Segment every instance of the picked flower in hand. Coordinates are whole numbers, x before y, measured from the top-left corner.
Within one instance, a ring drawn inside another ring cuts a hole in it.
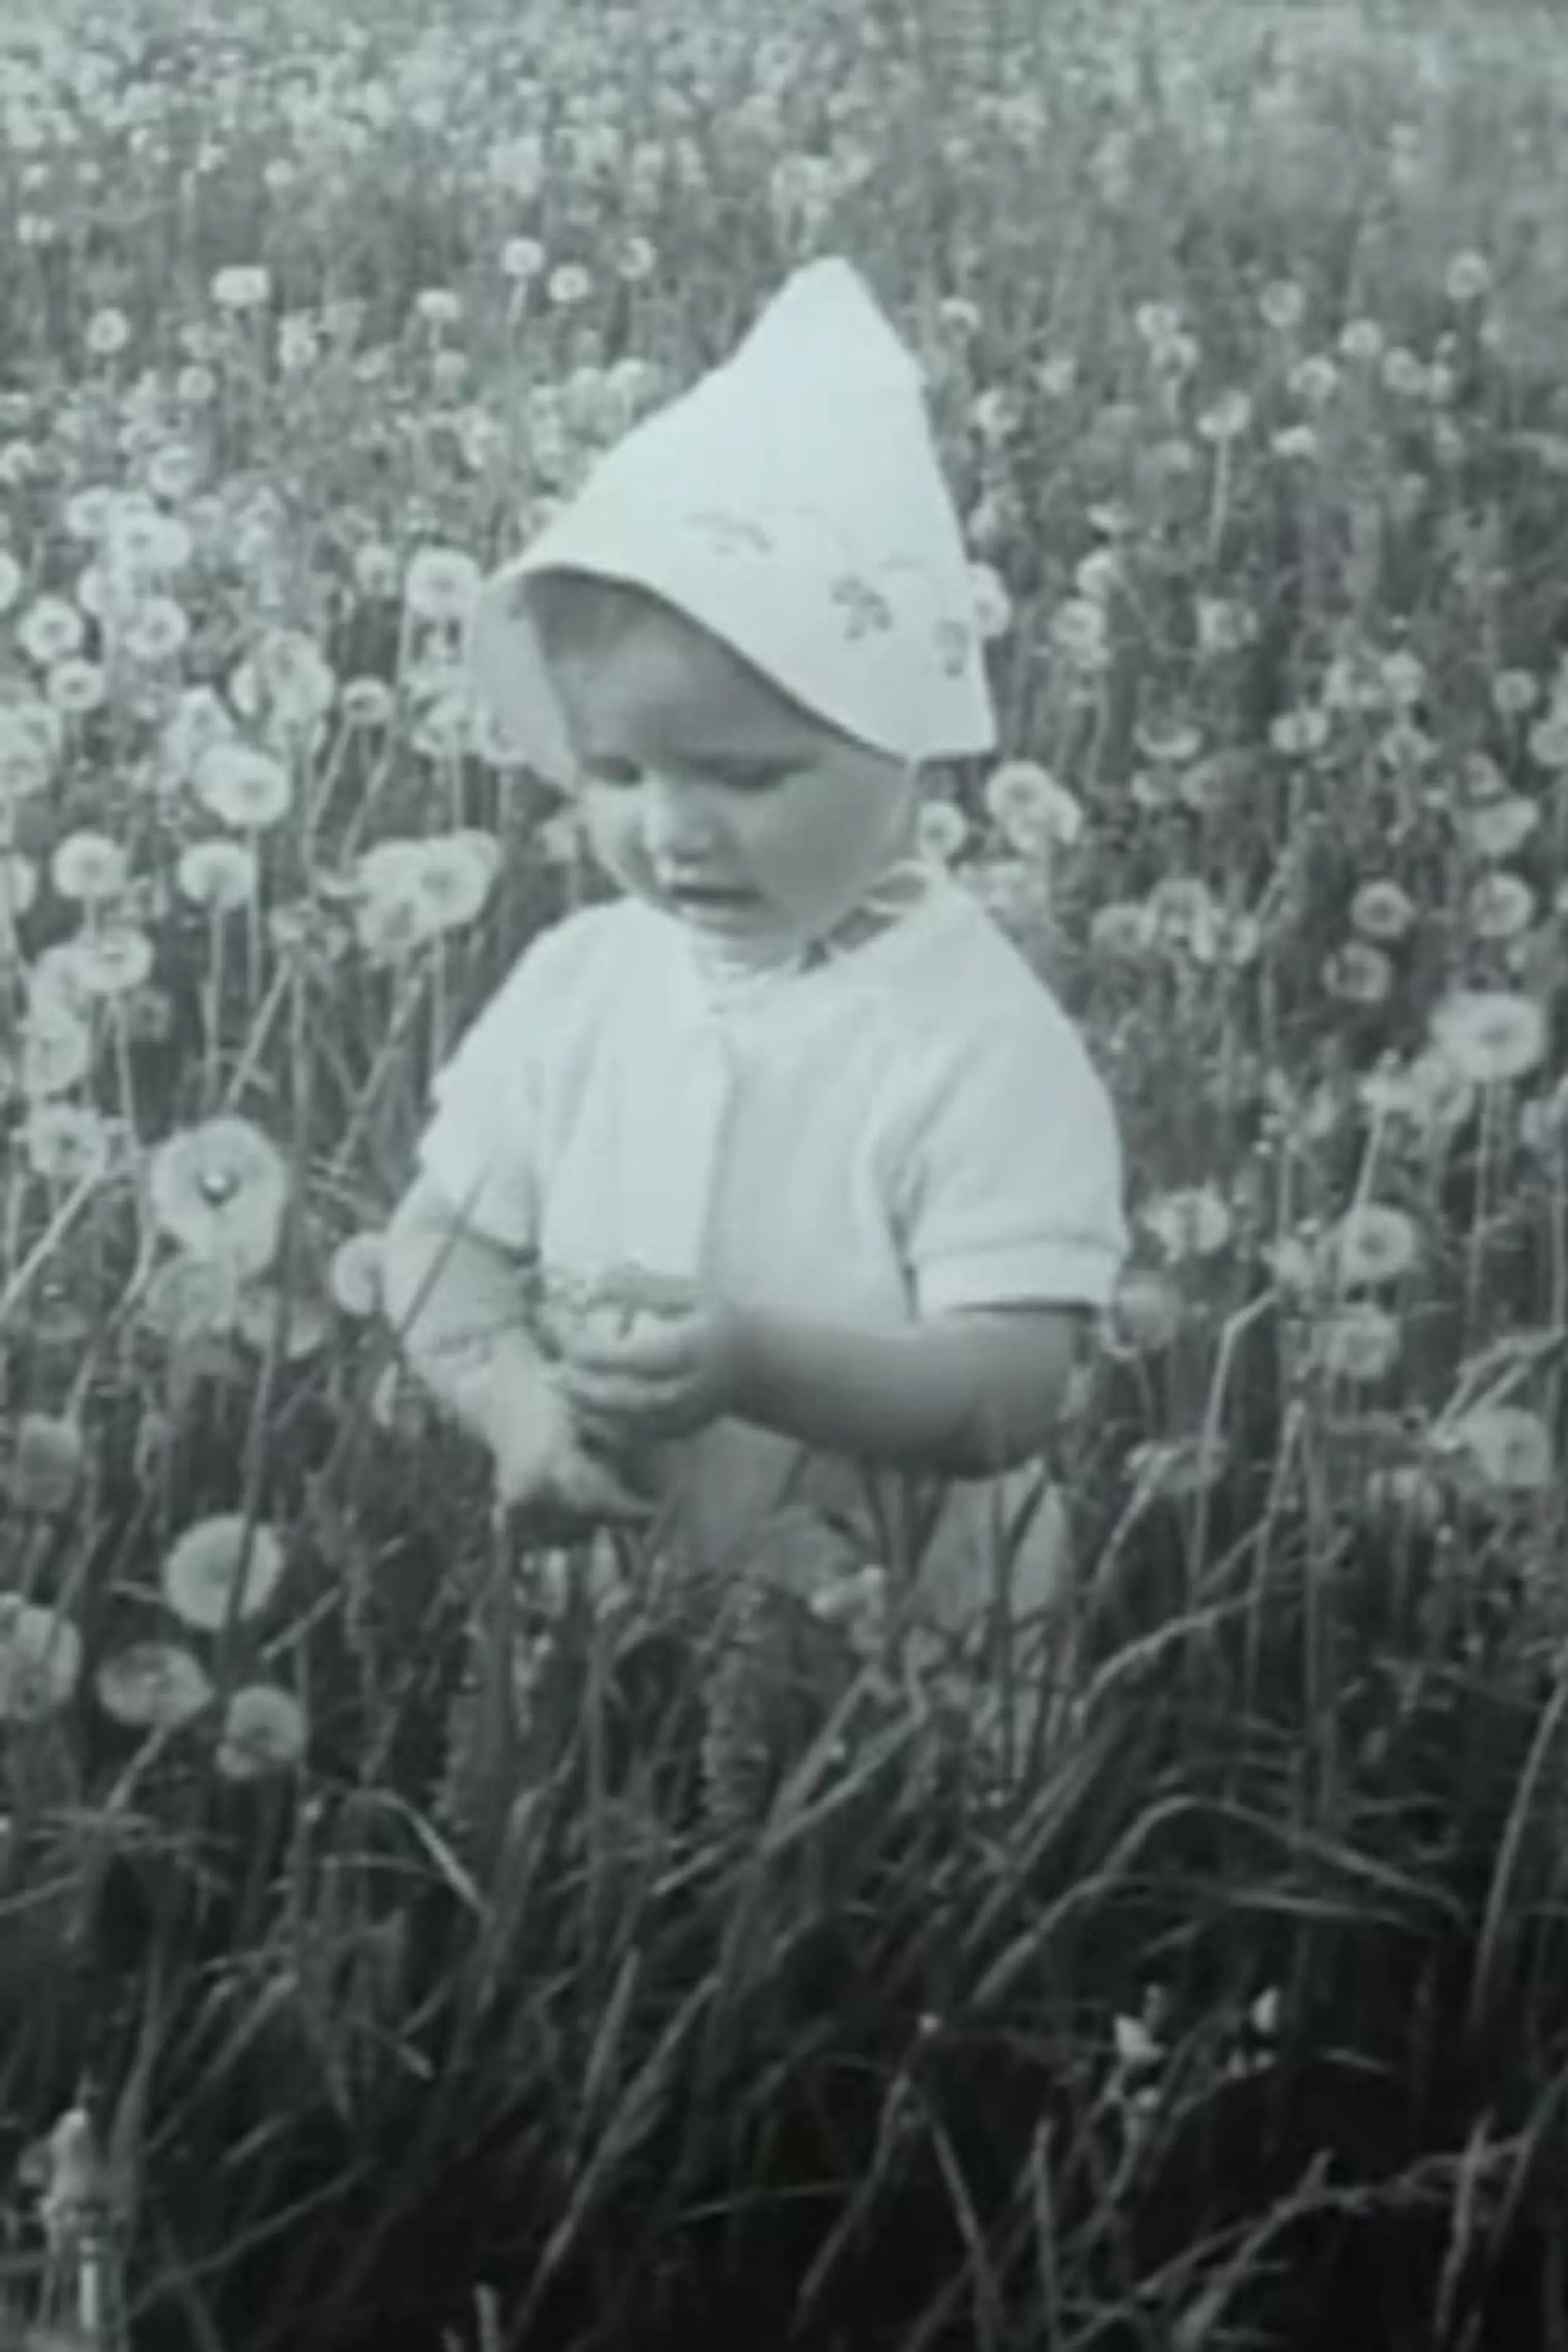
[[[558,1385],[585,1432],[601,1430],[612,1438],[675,1440],[693,1433],[737,1410],[741,1391],[744,1326],[736,1307],[689,1282],[627,1265],[603,1276],[589,1288],[574,1324],[563,1336],[563,1352],[556,1371]]]

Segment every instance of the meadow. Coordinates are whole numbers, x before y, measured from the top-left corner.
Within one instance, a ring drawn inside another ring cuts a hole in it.
[[[1568,1325],[1568,236],[1561,198],[1568,64],[1552,13],[987,0],[944,14],[884,0],[405,5],[87,3],[0,26],[0,2342],[231,2352],[651,2352],[704,2342],[748,2352],[1213,2352],[1341,2341],[1412,2352],[1568,2346],[1564,1346]],[[1084,1575],[1037,1694],[976,1695],[902,1639],[896,1559],[808,1559],[798,1607],[745,1583],[700,1616],[632,1542],[521,1551],[488,1512],[483,1465],[411,1392],[377,1311],[377,1236],[407,1179],[431,1072],[529,936],[601,890],[564,809],[492,739],[459,658],[473,593],[625,426],[719,357],[799,258],[849,255],[919,352],[968,540],[1005,740],[998,761],[942,777],[923,846],[981,895],[1080,1019],[1123,1115],[1137,1241],[1101,1366],[1058,1442]]]

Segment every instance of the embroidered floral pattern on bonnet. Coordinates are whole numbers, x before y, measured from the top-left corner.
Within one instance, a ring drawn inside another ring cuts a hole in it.
[[[829,604],[842,617],[843,635],[851,643],[892,631],[897,625],[897,607],[886,586],[885,574],[901,572],[930,592],[936,586],[927,567],[908,557],[894,557],[875,568],[884,585],[877,586],[852,560],[831,575],[826,588]],[[705,508],[689,512],[683,519],[689,527],[704,533],[716,554],[764,557],[779,551],[778,524],[805,523],[833,541],[840,554],[847,554],[846,537],[827,514],[805,505],[780,509],[772,533],[754,519],[730,509]],[[963,621],[943,614],[931,630],[934,647],[945,676],[961,676],[968,657],[974,633]]]

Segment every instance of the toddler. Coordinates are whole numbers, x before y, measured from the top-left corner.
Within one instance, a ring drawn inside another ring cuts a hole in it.
[[[916,366],[850,267],[830,258],[796,272],[729,362],[623,438],[522,557],[486,586],[469,644],[479,687],[526,763],[575,798],[592,850],[625,895],[565,919],[533,941],[438,1076],[416,1179],[391,1223],[384,1259],[386,1304],[416,1373],[493,1454],[500,1501],[562,1507],[588,1522],[658,1509],[674,1559],[697,1570],[741,1570],[786,1498],[852,1527],[868,1495],[914,1471],[938,1481],[919,1581],[936,1624],[961,1636],[990,1616],[1009,1552],[1014,1612],[1049,1601],[1062,1575],[1061,1517],[1039,1463],[1085,1337],[1107,1305],[1125,1247],[1119,1142],[1108,1097],[1057,1001],[979,905],[916,850],[922,764],[988,753],[997,742],[960,530],[935,459]],[[524,1277],[531,1263],[546,1289],[619,1310],[529,1317]],[[1044,1498],[1021,1542],[1001,1540],[1003,1521]]]

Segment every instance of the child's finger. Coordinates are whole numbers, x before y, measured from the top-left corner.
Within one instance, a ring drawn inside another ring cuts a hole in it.
[[[689,1311],[696,1305],[696,1293],[690,1282],[629,1263],[609,1270],[590,1284],[584,1297],[587,1311],[608,1307],[665,1315]]]
[[[598,1430],[608,1440],[629,1432],[646,1431],[668,1408],[670,1394],[664,1386],[614,1384],[606,1382],[586,1386],[570,1394],[570,1402],[580,1423]]]
[[[578,1439],[595,1449],[611,1451],[641,1427],[647,1410],[641,1400],[632,1400],[623,1395],[612,1399],[603,1392],[593,1394],[585,1392],[568,1398]]]
[[[647,1392],[647,1382],[616,1365],[575,1360],[562,1362],[557,1372],[557,1387],[575,1412],[591,1412],[613,1415]]]
[[[687,1366],[690,1357],[689,1335],[679,1327],[647,1326],[620,1339],[598,1335],[575,1337],[565,1349],[562,1363],[567,1373],[596,1377],[656,1378],[674,1374]]]

